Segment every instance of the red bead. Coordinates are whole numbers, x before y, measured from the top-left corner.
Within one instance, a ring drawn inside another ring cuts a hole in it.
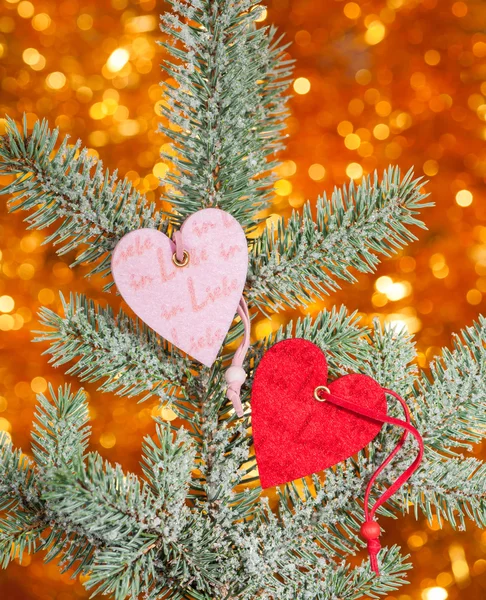
[[[361,527],[361,533],[362,537],[366,540],[374,540],[380,537],[381,531],[380,527],[378,523],[374,521],[369,521],[364,523]]]

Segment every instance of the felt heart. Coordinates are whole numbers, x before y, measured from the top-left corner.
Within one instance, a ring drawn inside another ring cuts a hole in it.
[[[112,258],[112,271],[115,282],[121,295],[137,316],[164,338],[205,365],[210,367],[215,360],[233,320],[245,285],[248,265],[248,252],[245,234],[239,223],[230,214],[218,209],[211,208],[199,211],[190,216],[181,227],[180,236],[184,250],[188,253],[189,261],[186,266],[177,266],[173,260],[176,245],[164,233],[151,229],[136,230],[125,235],[116,245]]]
[[[331,393],[346,399],[350,403],[356,404],[382,415],[387,413],[387,403],[385,393],[379,384],[369,376],[357,374],[346,375],[328,384],[327,379],[328,369],[325,355],[314,343],[303,339],[289,339],[277,343],[267,351],[256,370],[252,390],[252,426],[255,451],[262,487],[266,488],[291,481],[321,471],[350,457],[363,448],[376,437],[382,427],[381,423],[326,402],[317,401],[313,393],[318,386],[327,386]]]

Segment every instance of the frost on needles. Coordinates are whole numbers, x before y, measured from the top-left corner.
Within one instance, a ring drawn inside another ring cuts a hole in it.
[[[0,439],[0,561],[5,568],[15,556],[39,551],[75,576],[83,572],[86,587],[115,599],[206,600],[355,600],[383,596],[403,585],[410,564],[396,546],[380,551],[381,578],[370,571],[367,559],[353,567],[347,559],[364,548],[358,530],[363,517],[362,497],[366,481],[400,434],[386,427],[368,449],[321,475],[280,487],[275,508],[262,497],[251,447],[250,376],[242,391],[246,418],[237,420],[225,396],[221,359],[210,370],[182,356],[142,324],[80,295],[63,299],[63,315],[42,308],[38,335],[52,363],[105,391],[169,402],[184,426],[177,429],[155,418],[155,436],[148,435],[141,449],[143,476],[127,473],[89,450],[88,408],[85,394],[65,386],[39,396],[29,456],[14,448],[6,433]],[[166,116],[174,127],[161,129],[173,144],[168,192],[163,196],[175,209],[164,215],[115,173],[108,172],[78,142],[71,146],[43,121],[30,130],[9,120],[9,130],[0,140],[0,174],[14,177],[5,189],[11,210],[26,210],[28,227],[47,230],[47,242],[104,277],[111,288],[110,253],[124,233],[145,226],[169,232],[197,209],[217,206],[232,213],[249,233],[250,269],[245,295],[254,313],[271,313],[284,307],[304,306],[355,280],[354,271],[372,272],[382,256],[389,257],[415,238],[421,210],[428,205],[419,180],[394,168],[332,193],[255,238],[255,232],[270,201],[274,167],[285,140],[286,94],[292,66],[273,27],[254,27],[258,6],[254,0],[174,2],[162,21],[162,43],[168,56],[165,68],[175,85],[165,86]],[[416,369],[414,343],[408,336],[375,323],[371,331],[361,326],[356,315],[341,307],[290,323],[250,350],[247,369],[251,374],[268,345],[290,336],[310,339],[327,353],[332,378],[350,372],[366,373],[405,396],[426,444],[425,461],[407,486],[381,512],[393,516],[412,510],[462,528],[469,522],[483,528],[486,518],[486,469],[478,459],[463,457],[484,435],[486,420],[486,321],[482,318],[454,338],[454,346],[433,364],[429,378]],[[412,460],[416,450],[410,441],[381,477],[376,494]],[[238,322],[229,333],[227,342],[235,340],[241,328]]]

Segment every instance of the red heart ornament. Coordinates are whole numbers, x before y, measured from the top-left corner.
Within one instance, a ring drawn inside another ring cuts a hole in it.
[[[379,384],[369,376],[358,374],[347,375],[327,384],[328,369],[325,355],[314,343],[303,339],[289,339],[277,343],[266,352],[255,373],[252,391],[252,426],[255,450],[262,488],[266,488],[291,481],[321,471],[350,457],[362,449],[374,439],[381,429],[381,423],[326,402],[317,401],[313,393],[318,386],[327,386],[332,394],[345,398],[350,402],[382,415],[387,414],[387,403],[385,393]]]

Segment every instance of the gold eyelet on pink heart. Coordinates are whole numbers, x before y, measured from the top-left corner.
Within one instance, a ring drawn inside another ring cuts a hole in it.
[[[189,253],[185,250],[183,252],[183,256],[182,261],[179,261],[175,252],[172,256],[172,260],[175,266],[180,268],[184,267],[188,265],[190,261],[190,257]]]
[[[326,399],[321,397],[319,394],[322,391],[330,395],[330,391],[328,387],[324,386],[319,386],[315,388],[314,392],[314,396],[317,401],[322,402],[326,402]]]

